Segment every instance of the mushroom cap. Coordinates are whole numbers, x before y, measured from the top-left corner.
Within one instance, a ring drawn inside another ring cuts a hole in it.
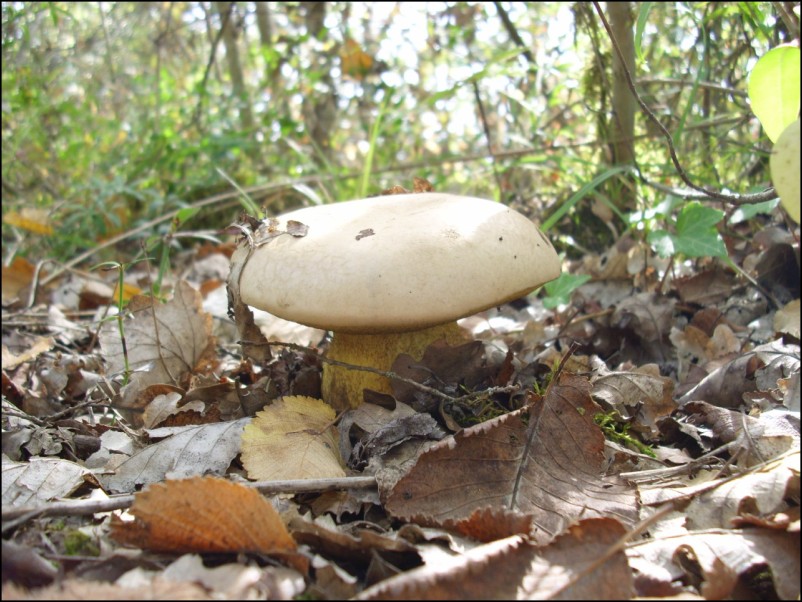
[[[249,242],[244,240],[231,259],[233,263],[247,261],[239,280],[241,301],[285,319],[326,330],[363,334],[417,330],[468,316],[520,297],[560,275],[560,261],[551,243],[530,219],[498,202],[444,193],[417,193],[385,196],[303,208],[278,217],[277,231],[286,232],[288,221],[300,222],[309,228],[303,237],[287,233],[278,235],[255,247],[248,258]]]

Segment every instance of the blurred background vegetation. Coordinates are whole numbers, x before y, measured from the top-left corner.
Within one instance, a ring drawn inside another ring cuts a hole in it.
[[[438,190],[491,198],[508,203],[550,228],[562,249],[574,255],[583,250],[600,251],[634,223],[631,215],[670,214],[685,187],[670,159],[666,141],[629,93],[601,13],[609,24],[642,97],[672,135],[677,155],[694,183],[711,190],[748,193],[767,189],[769,142],[749,107],[746,91],[748,71],[765,51],[794,37],[795,3],[770,2],[574,3],[475,2],[379,3],[336,2],[3,2],[2,7],[2,183],[4,217],[3,260],[18,256],[67,260],[107,239],[154,221],[140,236],[176,229],[169,219],[156,221],[185,206],[203,207],[187,227],[222,230],[238,214],[238,186],[272,215],[298,205],[361,198],[398,184],[411,189],[413,176],[425,178]]]

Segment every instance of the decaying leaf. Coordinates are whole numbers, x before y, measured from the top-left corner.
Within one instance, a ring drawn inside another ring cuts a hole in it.
[[[255,489],[221,479],[207,477],[173,481],[153,485],[136,495],[134,503],[129,511],[136,520],[132,522],[124,522],[118,518],[112,522],[112,537],[122,544],[164,552],[239,552],[248,551],[266,554],[284,554],[294,552],[297,546],[272,505]]]
[[[223,474],[239,451],[241,433],[251,418],[245,418],[235,421],[188,427],[174,427],[168,431],[171,435],[166,439],[150,445],[132,456],[120,465],[112,475],[102,475],[100,478],[105,488],[115,492],[133,492],[137,485],[144,485],[158,482],[167,478],[184,478],[206,474]],[[149,432],[154,438],[167,429],[158,429]]]
[[[129,384],[122,391],[121,409],[136,407],[139,395],[150,385],[161,384],[185,386],[189,376],[194,373],[206,373],[216,365],[215,340],[211,335],[212,317],[201,310],[201,295],[184,281],[179,281],[173,299],[165,304],[160,304],[149,297],[134,297],[128,305],[129,314],[123,322],[129,370],[133,371]],[[122,341],[116,323],[108,322],[101,329],[100,342],[111,373],[122,373],[126,367]],[[132,412],[125,416],[137,426],[142,426],[141,413]]]
[[[681,582],[698,583],[702,595],[706,599],[725,599],[733,595],[738,578],[760,567],[769,567],[775,589],[781,599],[790,600],[799,599],[800,559],[799,534],[780,533],[764,529],[692,533],[687,535],[661,538],[633,544],[626,550],[630,565],[634,570],[636,587],[639,596],[667,596],[679,593],[676,584]]]
[[[610,553],[610,548],[626,533],[621,524],[612,519],[587,519],[573,526],[564,534],[547,546],[535,546],[519,534],[474,548],[462,555],[442,560],[435,565],[426,565],[390,578],[362,592],[357,598],[391,600],[414,599],[428,600],[539,599],[629,599],[633,594],[632,576],[623,551]]]
[[[69,495],[84,483],[84,476],[90,472],[78,464],[65,460],[54,458],[32,458],[27,462],[23,463],[10,461],[4,457],[2,463],[2,504],[12,506],[33,505]]]
[[[545,398],[529,407],[467,429],[437,443],[421,455],[415,466],[386,493],[386,509],[395,516],[415,519],[428,524],[438,524],[467,517],[475,510],[490,505],[502,506],[532,515],[538,541],[547,542],[580,517],[612,516],[629,525],[637,519],[636,501],[633,490],[614,479],[601,477],[604,437],[592,418],[599,408],[590,397],[588,380],[564,373],[559,382],[551,385]]]
[[[658,367],[653,364],[648,364],[630,371],[608,372],[603,366],[599,367],[595,376],[591,380],[593,385],[592,396],[596,399],[604,402],[624,417],[637,417],[637,425],[649,430],[655,436],[658,432],[657,421],[675,410],[678,404],[672,400],[673,382],[670,378],[661,376]]]
[[[242,462],[251,478],[257,480],[269,480],[338,477],[346,475],[338,449],[338,436],[334,421],[336,416],[333,408],[321,400],[302,396],[282,397],[257,414],[252,423],[245,427],[242,437]]]

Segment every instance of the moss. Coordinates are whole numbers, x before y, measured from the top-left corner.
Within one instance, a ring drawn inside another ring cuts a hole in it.
[[[69,556],[98,556],[100,553],[98,546],[93,542],[91,537],[78,530],[72,530],[65,533],[63,542],[65,554]]]

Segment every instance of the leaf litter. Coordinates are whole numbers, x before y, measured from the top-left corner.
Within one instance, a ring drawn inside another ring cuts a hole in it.
[[[225,307],[212,302],[223,274],[176,282],[168,302],[133,296],[123,316],[124,350],[116,317],[107,318],[103,294],[68,295],[66,282],[46,292],[80,305],[19,307],[26,285],[23,271],[16,298],[4,298],[3,361],[3,495],[5,595],[85,597],[208,596],[223,598],[312,596],[322,598],[590,598],[799,596],[799,358],[798,281],[786,273],[788,238],[762,236],[742,252],[775,305],[725,266],[660,274],[666,267],[643,246],[624,239],[599,261],[566,267],[595,276],[575,291],[568,306],[547,310],[536,299],[505,306],[462,321],[477,341],[457,347],[434,345],[420,358],[399,357],[392,395],[365,395],[369,402],[338,416],[319,400],[319,377],[326,341],[308,337],[310,348],[280,338],[258,339],[254,332],[279,333],[261,317],[249,323],[245,357]],[[67,558],[63,542],[89,531],[98,551]],[[283,495],[256,493],[264,479],[282,479]],[[63,566],[62,576],[42,569],[43,557]],[[66,502],[72,510],[63,516],[46,512]],[[101,290],[72,279],[69,290]],[[293,405],[296,395],[306,396],[301,413]],[[227,260],[230,250],[204,250]],[[11,317],[26,326],[5,327]],[[53,539],[57,523],[67,534]]]

